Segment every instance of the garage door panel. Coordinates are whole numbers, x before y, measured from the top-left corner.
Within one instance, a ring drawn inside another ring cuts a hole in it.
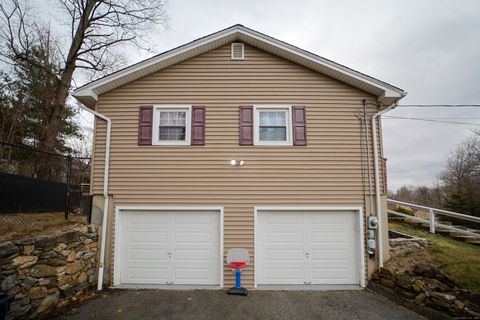
[[[356,211],[292,211],[279,212],[272,211],[259,211],[257,230],[257,283],[268,285],[297,284],[302,285],[306,283],[315,284],[358,284],[356,216]],[[296,224],[282,223],[282,219],[286,222],[294,222]]]
[[[121,244],[121,253],[120,282],[127,284],[171,284],[194,285],[220,285],[220,215],[218,211],[169,211],[153,210],[151,211],[126,211],[122,213],[120,246]]]
[[[210,244],[214,240],[214,236],[212,233],[214,232],[196,232],[190,231],[192,232],[174,232],[174,241],[175,243],[186,244]]]
[[[161,283],[166,283],[166,268],[132,268],[128,270],[128,278],[136,283],[140,284]]]
[[[303,260],[305,253],[303,249],[303,248],[295,250],[296,249],[287,249],[267,250],[266,253],[266,258],[270,261],[279,261],[283,262],[291,260],[296,261]]]
[[[267,233],[267,237],[266,241],[269,243],[276,243],[280,244],[287,243],[303,243],[304,239],[304,233],[299,231],[300,232],[288,232],[272,231]]]
[[[297,216],[289,215],[288,213],[282,212],[271,212],[266,216],[266,220],[265,222],[271,226],[275,225],[276,224],[283,225],[287,224],[292,226],[297,225],[303,225],[303,216],[299,215]]]
[[[164,260],[167,258],[167,251],[163,249],[154,248],[150,249],[144,248],[130,248],[128,257],[129,261],[142,260],[154,259],[157,260],[159,259]]]
[[[142,243],[165,243],[167,239],[167,235],[166,232],[158,231],[149,231],[140,230],[136,231],[131,231],[128,233],[130,242],[131,244]]]

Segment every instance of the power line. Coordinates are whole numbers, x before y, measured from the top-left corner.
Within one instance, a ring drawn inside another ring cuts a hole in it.
[[[409,117],[391,116],[384,116],[381,118],[388,119],[395,119],[408,120],[425,121],[429,122],[446,123],[453,124],[472,125],[480,125],[480,123],[468,123],[464,122],[448,121],[439,120],[428,118],[413,118]]]
[[[465,107],[470,108],[476,108],[480,107],[480,104],[402,104],[404,105],[399,105],[396,107],[402,107],[421,108],[429,107],[434,108],[442,108],[440,107],[447,108]]]

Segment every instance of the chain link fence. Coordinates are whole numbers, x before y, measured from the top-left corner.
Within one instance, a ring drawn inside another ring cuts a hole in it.
[[[78,157],[43,151],[27,146],[16,145],[0,141],[0,235],[27,234],[63,226],[76,221],[89,219],[91,200],[88,194],[90,174],[90,158]]]

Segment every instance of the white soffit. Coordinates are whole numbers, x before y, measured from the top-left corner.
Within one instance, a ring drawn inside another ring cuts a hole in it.
[[[84,85],[73,92],[75,98],[90,108],[94,108],[99,95],[103,94],[109,91],[145,76],[186,60],[236,41],[240,41],[268,52],[326,75],[377,96],[379,101],[386,105],[390,105],[403,98],[406,94],[403,90],[344,66],[253,30],[240,25],[236,25],[204,37],[140,62]]]

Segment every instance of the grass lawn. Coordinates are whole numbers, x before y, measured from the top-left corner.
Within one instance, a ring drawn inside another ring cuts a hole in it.
[[[460,285],[476,293],[480,293],[480,247],[449,238],[445,236],[430,233],[422,230],[416,229],[410,226],[398,223],[389,223],[389,228],[406,234],[429,239],[433,241],[433,245],[429,252],[432,256],[434,266],[439,269],[447,275],[451,277]]]

